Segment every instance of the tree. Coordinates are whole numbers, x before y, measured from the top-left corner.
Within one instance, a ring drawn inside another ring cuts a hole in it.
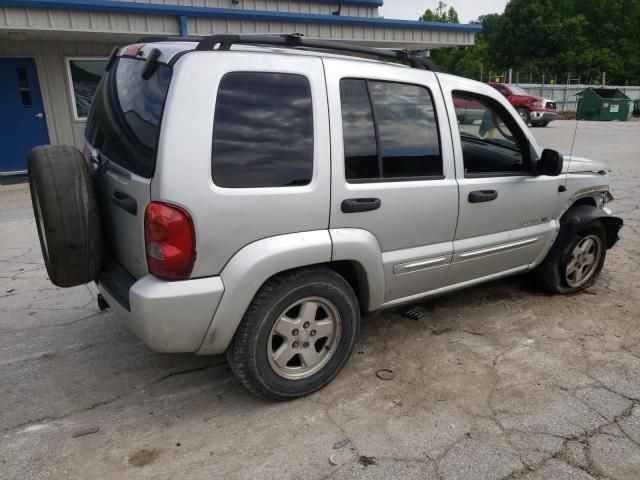
[[[449,23],[459,23],[459,17],[457,11],[451,6],[447,11],[447,4],[440,0],[436,8],[435,12],[428,8],[423,15],[418,19],[421,21],[429,21]]]
[[[580,76],[587,80],[600,78],[601,72],[606,71],[609,83],[640,84],[640,0],[510,0],[502,15],[493,14],[481,16],[478,20],[483,26],[483,32],[476,35],[475,46],[449,48],[432,51],[432,59],[442,70],[473,78],[479,78],[481,64],[485,71],[503,72],[511,68],[525,72],[533,72],[538,79],[543,73],[549,78],[556,75],[564,79],[569,72],[573,78]],[[435,11],[427,10],[420,20],[437,21],[448,21],[447,5],[441,1]]]

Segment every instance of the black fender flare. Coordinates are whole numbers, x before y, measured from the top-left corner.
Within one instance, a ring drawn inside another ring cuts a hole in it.
[[[585,227],[594,221],[599,220],[605,227],[607,234],[607,248],[610,249],[616,244],[619,239],[618,234],[623,225],[623,220],[618,217],[610,215],[602,209],[589,205],[575,205],[565,212],[560,221],[560,233],[556,241],[557,244],[564,244],[565,240],[580,232]]]

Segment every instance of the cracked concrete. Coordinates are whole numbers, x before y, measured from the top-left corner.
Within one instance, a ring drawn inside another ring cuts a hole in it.
[[[528,277],[515,277],[431,300],[422,306],[428,314],[414,322],[393,311],[365,320],[355,353],[342,373],[326,388],[305,399],[272,405],[253,398],[236,383],[222,358],[156,354],[148,350],[112,312],[98,312],[93,286],[62,290],[47,282],[25,185],[0,186],[0,477],[10,479],[122,479],[221,478],[390,479],[639,479],[640,475],[640,191],[640,122],[606,123],[581,123],[575,154],[608,160],[612,169],[613,209],[626,220],[621,242],[610,252],[600,282],[584,294],[566,297],[544,295],[532,287]],[[567,151],[571,144],[574,122],[553,122],[548,128],[532,130],[544,145]],[[385,382],[374,375],[379,368],[393,368],[395,377]],[[98,432],[73,438],[75,432],[97,428]],[[338,450],[333,445],[347,438],[351,441]]]

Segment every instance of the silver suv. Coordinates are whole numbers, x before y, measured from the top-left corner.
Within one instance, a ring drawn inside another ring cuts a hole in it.
[[[233,372],[252,393],[268,399],[285,399],[306,395],[326,385],[342,368],[354,348],[362,316],[498,278],[530,271],[540,287],[555,293],[573,293],[594,283],[623,223],[604,206],[611,198],[606,165],[541,149],[513,107],[492,87],[470,80],[440,73],[421,57],[403,52],[308,40],[296,35],[269,36],[215,36],[196,41],[151,39],[115,50],[93,102],[86,131],[84,154],[65,146],[38,147],[28,157],[33,204],[45,261],[52,283],[66,287],[97,281],[100,308],[112,307],[150,348],[160,352],[226,353]],[[459,122],[459,115],[471,110],[477,113],[472,122]]]

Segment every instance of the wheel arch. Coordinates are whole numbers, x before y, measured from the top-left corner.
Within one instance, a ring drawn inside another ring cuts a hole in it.
[[[329,263],[331,259],[331,238],[327,230],[321,230],[281,235],[262,239],[245,246],[234,255],[220,274],[224,287],[224,292],[197,354],[216,354],[224,352],[230,343],[247,309],[258,291],[268,279],[283,272],[302,267]]]
[[[618,235],[619,231],[623,225],[623,220],[618,217],[610,215],[603,210],[597,207],[596,200],[592,197],[582,197],[575,202],[563,215],[560,220],[561,228],[561,235],[572,235],[581,231],[587,226],[595,221],[599,221],[604,225],[607,235],[607,248],[612,248],[619,239]]]
[[[378,241],[370,232],[359,229],[335,229],[289,234],[263,239],[246,246],[234,255],[220,274],[224,287],[224,293],[197,354],[212,354],[221,353],[228,347],[243,316],[257,292],[270,278],[292,270],[305,267],[324,266],[330,268],[343,277],[355,291],[362,313],[371,313],[379,310],[384,302],[384,271],[382,263],[382,254]]]

